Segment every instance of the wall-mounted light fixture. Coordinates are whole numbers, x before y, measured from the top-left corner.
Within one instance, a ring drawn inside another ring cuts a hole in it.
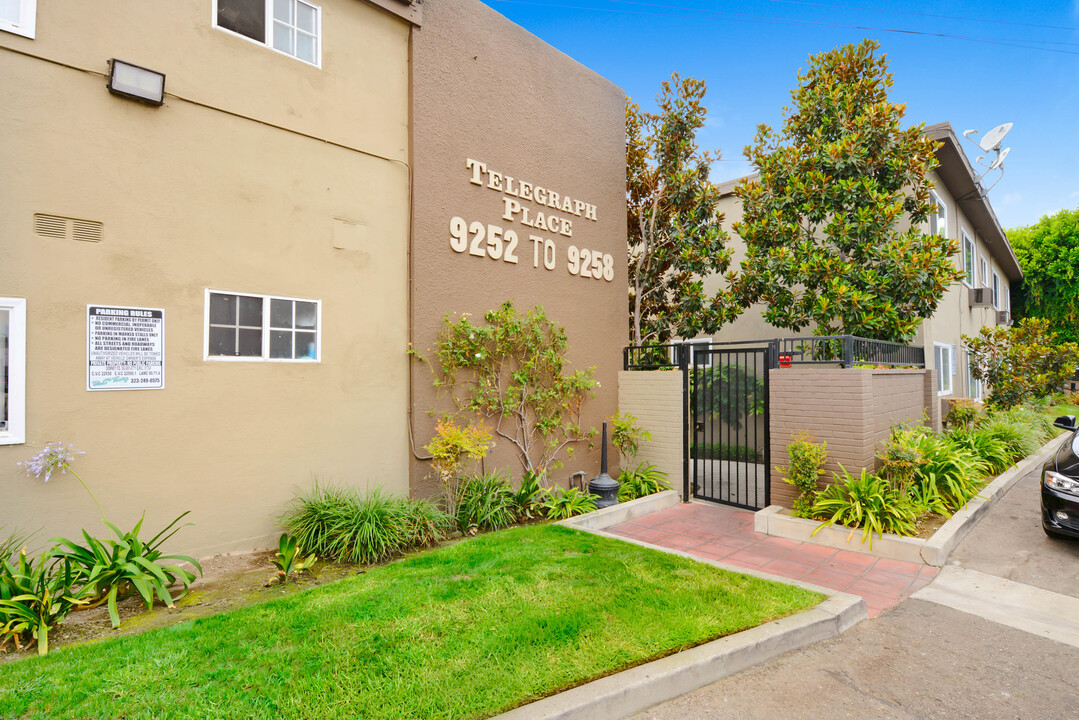
[[[107,87],[111,93],[131,99],[157,106],[163,105],[165,74],[112,58],[109,62],[110,69]]]

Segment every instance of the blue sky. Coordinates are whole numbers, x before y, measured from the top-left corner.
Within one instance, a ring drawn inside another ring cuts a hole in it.
[[[1043,214],[1079,207],[1079,0],[1038,3],[987,1],[936,2],[849,0],[651,0],[485,0],[491,7],[616,84],[647,109],[652,107],[659,83],[675,71],[708,81],[709,124],[698,135],[702,147],[722,150],[724,161],[716,164],[713,178],[719,181],[744,175],[750,168],[740,155],[759,122],[778,126],[797,75],[812,54],[867,37],[877,38],[894,74],[893,102],[906,102],[908,123],[950,121],[958,133],[973,128],[984,132],[1004,122],[1015,123],[1004,144],[1011,149],[1002,179],[989,197],[1005,229],[1036,222]],[[964,143],[973,163],[977,147]],[[971,38],[891,32],[885,29]]]

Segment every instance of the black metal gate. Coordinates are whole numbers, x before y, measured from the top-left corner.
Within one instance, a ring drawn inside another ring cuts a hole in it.
[[[754,510],[769,506],[770,486],[768,372],[774,362],[772,345],[740,346],[736,344],[692,343],[688,361],[690,432],[690,481],[692,497]]]

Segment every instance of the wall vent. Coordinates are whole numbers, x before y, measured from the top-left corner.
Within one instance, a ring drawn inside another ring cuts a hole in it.
[[[34,215],[34,231],[39,236],[87,242],[101,242],[103,238],[103,226],[101,222],[76,219],[39,213]]]

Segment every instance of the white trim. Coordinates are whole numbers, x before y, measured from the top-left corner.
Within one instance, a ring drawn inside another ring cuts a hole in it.
[[[955,356],[954,346],[942,343],[934,342],[934,367],[937,377],[937,396],[948,396],[954,394]],[[948,357],[949,371],[946,375],[942,373],[937,353],[938,348],[947,352]],[[945,382],[945,378],[947,387],[944,388]]]
[[[8,374],[8,429],[0,432],[0,445],[25,444],[26,431],[25,422],[26,380],[26,300],[22,298],[8,298],[0,297],[0,308],[9,311]]]
[[[1002,309],[1001,296],[1001,277],[995,269],[992,272],[992,287],[994,308],[998,311]]]
[[[988,278],[989,268],[989,262],[985,254],[979,254],[979,269],[980,287],[986,287]]]
[[[936,233],[946,238],[948,237],[948,211],[947,206],[940,194],[934,190],[930,190],[930,199],[933,204],[937,205],[938,209],[935,215],[931,212],[929,226],[932,233],[934,223],[938,225]],[[943,229],[939,226],[943,223]]]
[[[295,55],[279,50],[273,46],[272,41],[273,15],[273,0],[265,0],[265,21],[266,25],[264,31],[265,41],[259,41],[242,34],[218,25],[217,21],[218,13],[218,0],[212,0],[212,13],[211,24],[213,28],[256,45],[266,48],[276,53],[321,69],[322,47],[322,35],[321,6],[315,5],[307,0],[300,0],[315,9],[316,13],[315,21],[316,25],[316,62],[312,63]]]
[[[0,31],[5,31],[32,39],[34,39],[36,34],[36,4],[37,0],[19,0],[19,22],[12,22],[0,17]]]
[[[973,378],[971,371],[971,359],[969,353],[966,353],[966,360],[967,394],[970,399],[979,400],[983,400],[983,385],[982,381]]]
[[[284,363],[321,363],[322,329],[321,300],[280,295],[272,295],[207,288],[204,293],[203,352],[203,361],[222,362],[261,362]],[[263,299],[261,334],[261,356],[231,356],[209,355],[209,335],[210,325],[209,318],[211,294],[230,295]],[[273,299],[316,303],[316,354],[315,358],[269,358],[270,338],[270,303]]]
[[[977,273],[977,264],[978,256],[975,242],[965,229],[961,229],[961,246],[960,250],[961,260],[961,267],[966,276],[962,281],[967,287],[974,288],[976,285]],[[970,268],[970,272],[967,272],[967,252],[969,246]]]

